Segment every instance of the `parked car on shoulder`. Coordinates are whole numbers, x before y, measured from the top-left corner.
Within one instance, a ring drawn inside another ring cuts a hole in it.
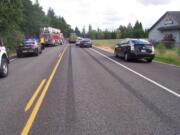
[[[152,62],[153,58],[154,60],[155,55],[155,51],[154,47],[149,41],[142,39],[125,39],[121,41],[116,45],[114,52],[115,56],[121,57],[125,59],[127,61],[131,60],[132,59],[144,59],[148,62]]]
[[[82,39],[84,38],[78,37],[76,41],[76,46],[79,46],[80,45],[80,41],[84,40]]]
[[[85,38],[81,40],[79,46],[82,47],[92,47],[92,43],[91,39]]]
[[[35,54],[33,55],[37,56],[42,53],[42,48],[40,43],[36,40],[30,39],[26,39],[28,40],[24,40],[24,42],[20,45],[16,46],[16,49],[17,57],[22,57],[26,54]]]
[[[4,77],[8,76],[8,70],[9,72],[8,68],[9,60],[8,55],[6,49],[6,47],[4,45],[2,40],[0,40],[0,77]]]

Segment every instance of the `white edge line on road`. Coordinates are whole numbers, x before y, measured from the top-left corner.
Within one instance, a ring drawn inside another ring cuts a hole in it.
[[[148,81],[154,84],[168,92],[179,98],[180,98],[180,94],[179,94],[168,88],[150,79],[151,78],[146,77],[143,75],[137,72],[122,64],[112,59],[98,51],[94,49],[90,49],[93,51],[96,53],[97,53],[106,58],[112,62],[126,69],[135,74]]]
[[[16,58],[12,59],[11,58],[10,62],[14,61]]]

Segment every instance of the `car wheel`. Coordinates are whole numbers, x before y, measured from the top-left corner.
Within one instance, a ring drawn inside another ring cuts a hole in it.
[[[130,59],[130,57],[128,53],[126,53],[125,56],[125,61],[129,61]]]
[[[23,55],[20,51],[19,53],[18,51],[17,56],[19,58],[23,57]]]
[[[38,56],[39,54],[38,48],[35,52],[35,56]]]
[[[150,63],[152,62],[152,59],[146,59],[147,62]]]
[[[0,75],[2,77],[6,77],[8,74],[8,60],[6,58],[2,58],[1,70]]]
[[[114,52],[114,56],[117,57],[119,56],[117,54],[115,50]]]

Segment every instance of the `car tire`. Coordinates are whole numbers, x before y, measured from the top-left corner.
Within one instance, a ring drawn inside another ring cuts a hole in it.
[[[129,53],[126,53],[124,59],[126,60],[124,61],[129,61],[130,59]]]
[[[151,63],[153,59],[147,59],[145,60],[149,63]]]
[[[1,65],[0,77],[4,77],[8,76],[8,62],[7,58],[2,58]]]
[[[119,56],[117,54],[115,50],[114,52],[114,56],[117,57]]]
[[[38,56],[39,54],[38,48],[35,52],[35,56]]]
[[[18,52],[17,55],[18,58],[22,58],[23,56],[24,55],[20,52]]]

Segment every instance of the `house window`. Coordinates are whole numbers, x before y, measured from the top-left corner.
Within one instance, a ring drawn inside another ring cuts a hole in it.
[[[166,25],[173,24],[173,20],[171,16],[167,15],[165,19],[164,25],[165,24]]]

